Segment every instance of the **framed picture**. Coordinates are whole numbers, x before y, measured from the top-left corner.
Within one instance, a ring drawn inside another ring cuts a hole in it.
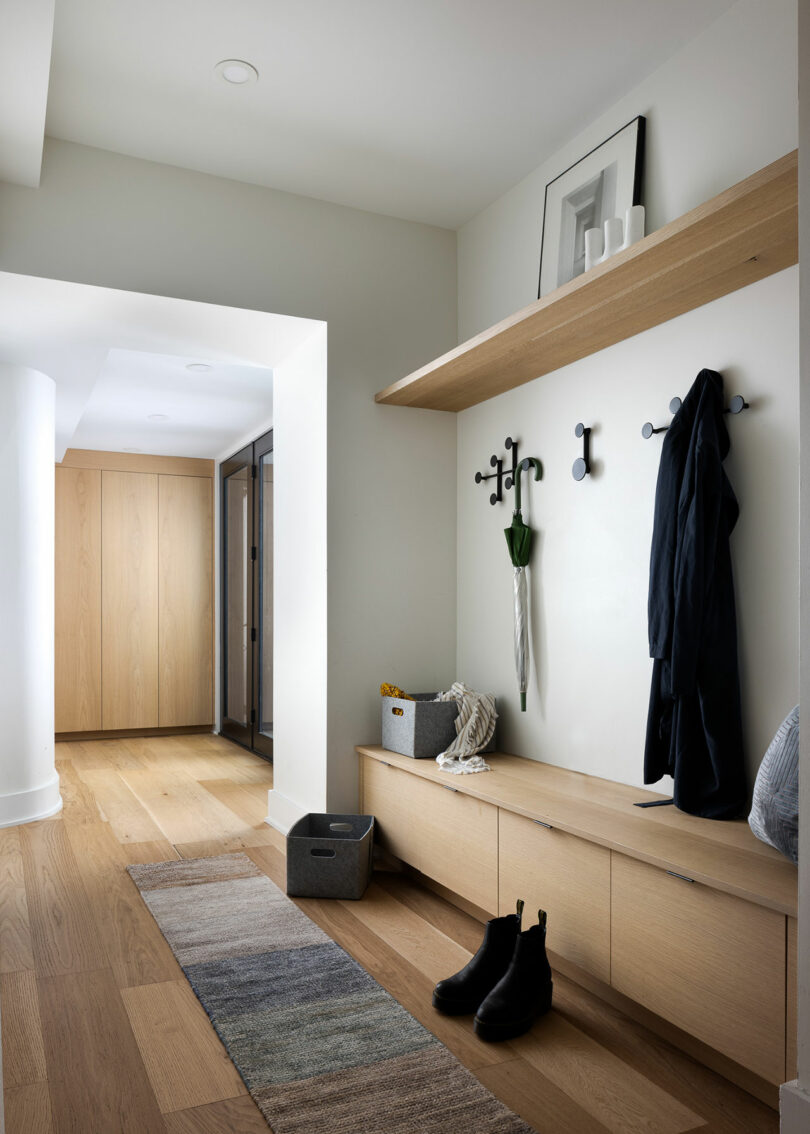
[[[605,221],[614,217],[624,218],[626,209],[640,203],[645,131],[645,117],[638,116],[548,184],[545,191],[545,196],[538,298],[582,274],[585,268],[585,230],[593,228],[601,228]]]

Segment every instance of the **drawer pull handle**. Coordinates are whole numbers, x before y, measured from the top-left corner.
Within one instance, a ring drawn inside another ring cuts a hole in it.
[[[384,761],[380,761],[381,764],[386,767],[392,767],[392,765],[388,762]]]
[[[694,879],[679,873],[667,869],[666,873],[671,876],[679,879],[689,883],[694,883]]]
[[[451,792],[458,792],[459,789],[450,785],[442,784],[441,787]]]
[[[537,819],[533,820],[535,824],[547,829],[554,829],[552,824]]]

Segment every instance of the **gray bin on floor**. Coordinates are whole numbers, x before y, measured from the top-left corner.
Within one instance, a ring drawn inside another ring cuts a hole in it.
[[[374,817],[369,815],[307,814],[294,824],[287,836],[287,895],[302,897],[348,899],[361,899],[371,877],[374,827]]]
[[[382,697],[382,746],[389,751],[416,758],[434,758],[449,747],[457,737],[455,723],[459,710],[458,701],[435,701],[437,693],[414,694],[412,700],[389,697]],[[495,751],[495,736],[483,752]]]

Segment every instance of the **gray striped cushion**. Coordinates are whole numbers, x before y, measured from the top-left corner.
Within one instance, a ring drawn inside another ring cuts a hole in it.
[[[749,824],[754,834],[796,863],[798,855],[798,766],[799,744],[799,708],[797,705],[781,724],[765,755],[756,778]]]

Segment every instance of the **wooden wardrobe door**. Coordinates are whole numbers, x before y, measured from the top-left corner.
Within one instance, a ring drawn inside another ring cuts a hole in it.
[[[55,584],[55,732],[93,731],[101,729],[101,471],[76,468],[56,467]]]
[[[107,730],[153,727],[158,726],[158,474],[106,471],[102,471],[102,728]]]
[[[212,724],[213,716],[213,481],[209,478],[160,474],[159,479],[159,723],[161,727]]]

